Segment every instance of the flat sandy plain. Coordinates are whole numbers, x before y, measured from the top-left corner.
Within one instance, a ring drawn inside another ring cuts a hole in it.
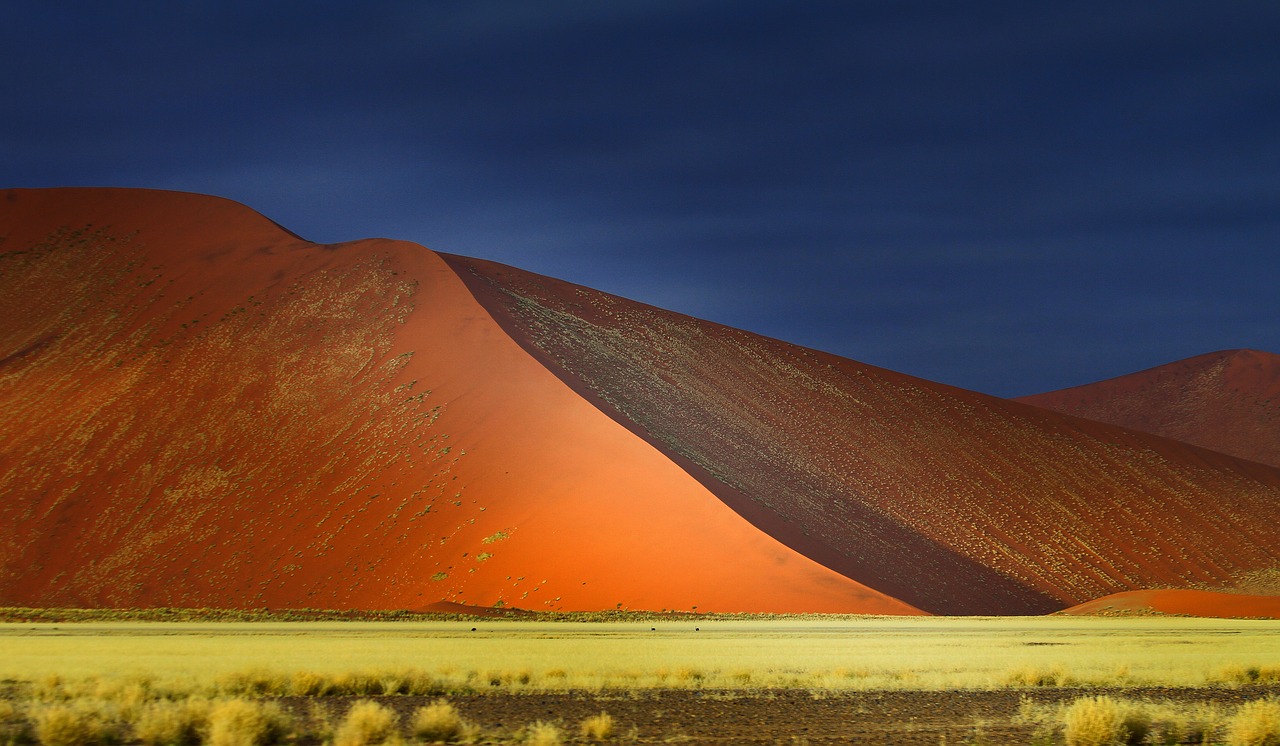
[[[580,719],[604,710],[616,718],[622,739],[647,743],[1032,743],[1038,728],[1018,715],[1032,705],[1049,705],[1096,693],[1182,703],[1216,703],[1227,711],[1236,704],[1280,692],[1280,621],[1176,618],[1025,618],[813,617],[763,620],[690,619],[619,622],[532,622],[501,620],[450,622],[181,622],[6,623],[0,626],[0,676],[10,691],[58,676],[64,681],[125,682],[145,677],[153,688],[217,694],[252,679],[299,711],[308,705],[289,684],[301,673],[332,677],[364,672],[387,682],[416,671],[497,741],[535,720],[558,721],[570,735]],[[405,713],[438,695],[425,694],[376,697]],[[339,714],[356,696],[332,695],[320,698]]]

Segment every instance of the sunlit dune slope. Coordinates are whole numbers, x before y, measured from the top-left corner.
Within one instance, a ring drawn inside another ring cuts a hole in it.
[[[426,608],[442,603],[543,609],[662,608],[713,611],[848,611],[914,614],[918,611],[798,552],[745,520],[667,456],[598,410],[509,337],[438,255],[412,244],[379,239],[327,246],[308,243],[239,204],[204,196],[133,190],[68,189],[0,191],[0,605]]]
[[[1280,567],[1280,471],[1185,444],[929,382],[665,311],[490,262],[443,255],[513,338],[625,426],[660,448],[753,524],[829,568],[932,613],[1043,613],[1119,591],[1156,586],[1229,585],[1242,573]]]
[[[1280,466],[1280,355],[1250,350],[1231,350],[1203,355],[1092,384],[1020,398],[1024,402],[1066,413],[1160,435],[1273,466]]]
[[[664,311],[515,269],[381,238],[327,246],[306,242],[244,206],[214,197],[139,190],[71,189],[0,191],[0,605],[414,608],[644,609],[904,613],[1039,613],[1119,592],[1154,587],[1230,587],[1280,571],[1280,469],[1157,436],[944,386]],[[1263,404],[1274,394],[1254,376],[1235,386]]]
[[[1149,590],[1129,591],[1111,595],[1064,610],[1063,614],[1082,615],[1116,615],[1153,613],[1205,617],[1230,618],[1259,618],[1280,619],[1280,596],[1265,596],[1223,593],[1189,589]]]

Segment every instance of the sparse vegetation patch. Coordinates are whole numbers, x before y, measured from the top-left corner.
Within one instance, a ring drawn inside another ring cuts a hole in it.
[[[634,703],[677,701],[686,709],[741,700],[748,709],[781,700],[856,714],[890,694],[909,700],[933,693],[934,701],[1014,702],[1015,710],[993,718],[958,709],[968,739],[950,743],[1023,743],[992,734],[1036,732],[1039,744],[1266,744],[1280,726],[1279,686],[1268,673],[1278,656],[1277,623],[1157,619],[822,619],[698,621],[669,617],[653,622],[524,622],[470,617],[467,622],[279,623],[109,623],[0,625],[0,746],[34,743],[74,746],[102,743],[184,746],[299,742],[337,746],[400,743],[654,743],[682,737],[680,730],[636,733]],[[573,705],[567,713],[531,705],[525,720],[469,721],[458,701],[472,708],[512,699]],[[1186,693],[1199,691],[1218,704],[1188,702]],[[1164,701],[1150,692],[1183,692],[1180,701]]]

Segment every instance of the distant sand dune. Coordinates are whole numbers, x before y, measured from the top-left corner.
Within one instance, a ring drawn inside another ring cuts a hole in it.
[[[1250,350],[1233,350],[1206,354],[1097,383],[1020,398],[1024,402],[1066,413],[1159,435],[1280,468],[1280,355]]]
[[[1131,591],[1114,594],[1067,609],[1062,613],[1080,615],[1154,613],[1206,617],[1231,618],[1257,618],[1280,619],[1280,597],[1234,594],[1187,589],[1147,590]]]

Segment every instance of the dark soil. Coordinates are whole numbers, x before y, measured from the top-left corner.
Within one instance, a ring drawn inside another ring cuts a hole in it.
[[[1227,710],[1242,702],[1280,693],[1280,686],[1253,686],[1237,688],[1192,689],[1150,688],[1114,690],[1088,689],[1053,689],[973,691],[889,691],[816,694],[802,691],[728,692],[663,690],[623,693],[503,694],[450,695],[449,699],[465,718],[481,726],[489,742],[508,741],[523,727],[540,720],[561,725],[569,742],[584,742],[577,730],[581,720],[604,711],[614,717],[617,731],[611,742],[705,744],[868,744],[906,746],[1031,744],[1036,737],[1036,726],[1016,721],[1023,698],[1038,704],[1068,702],[1082,696],[1109,694],[1118,698],[1217,703]],[[433,698],[377,697],[407,718],[410,712]],[[328,701],[335,718],[342,714],[353,698],[333,698]],[[305,700],[292,700],[288,702],[305,712]]]

